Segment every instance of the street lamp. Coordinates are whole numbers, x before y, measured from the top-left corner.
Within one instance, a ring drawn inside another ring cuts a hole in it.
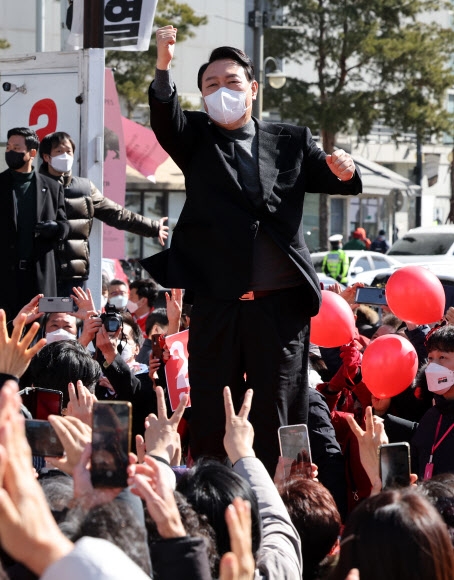
[[[286,76],[284,72],[279,69],[276,59],[272,57],[266,57],[263,63],[263,70],[266,71],[266,66],[268,62],[273,62],[275,69],[274,71],[269,73],[265,73],[265,76],[268,80],[269,85],[274,89],[281,89],[285,85],[286,81]]]

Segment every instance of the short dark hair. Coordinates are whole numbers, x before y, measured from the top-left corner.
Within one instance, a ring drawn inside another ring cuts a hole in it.
[[[29,128],[25,127],[17,127],[9,130],[7,134],[8,141],[10,137],[16,135],[24,137],[26,146],[28,151],[32,149],[39,149],[39,139],[37,133],[33,130]]]
[[[433,331],[427,339],[426,344],[427,352],[429,353],[434,350],[437,350],[447,352],[454,352],[454,326],[450,325],[446,325],[437,329]]]
[[[152,278],[142,279],[133,281],[129,286],[130,290],[136,289],[137,294],[140,298],[147,297],[147,303],[149,307],[152,307],[158,295],[159,287],[156,281]]]
[[[220,556],[231,550],[229,533],[225,519],[225,511],[236,496],[249,501],[251,505],[252,532],[252,552],[255,559],[259,549],[261,540],[261,521],[257,497],[247,481],[230,468],[220,462],[212,460],[203,460],[185,472],[185,473],[178,483],[177,490],[185,496],[196,512],[206,516],[215,533],[217,549]]]
[[[208,66],[212,63],[219,60],[232,60],[240,65],[244,69],[246,77],[250,81],[255,80],[254,67],[252,60],[243,50],[232,47],[225,46],[214,49],[211,54],[208,61],[201,66],[198,72],[197,83],[200,91],[202,87],[202,77]]]
[[[130,326],[132,330],[132,337],[137,346],[141,346],[143,342],[143,335],[142,331],[140,327],[129,312],[121,312],[120,315],[124,324],[126,324]]]
[[[44,346],[33,358],[30,365],[30,381],[36,387],[58,390],[63,392],[63,407],[66,407],[69,401],[68,388],[69,381],[75,384],[80,379],[86,387],[93,393],[96,385],[102,373],[99,363],[93,359],[89,351],[76,340],[61,340]]]
[[[169,321],[167,315],[166,309],[162,308],[153,310],[148,316],[145,323],[145,332],[147,336],[149,336],[154,325],[157,324],[162,327],[169,325]]]
[[[46,169],[48,164],[44,159],[44,154],[50,155],[52,150],[66,140],[67,140],[71,143],[73,154],[75,151],[76,147],[75,143],[69,134],[65,132],[54,132],[45,136],[42,140],[39,146],[39,154],[43,164]]]

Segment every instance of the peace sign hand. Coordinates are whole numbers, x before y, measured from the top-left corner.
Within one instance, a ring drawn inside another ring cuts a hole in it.
[[[147,454],[154,455],[161,457],[167,461],[172,465],[178,465],[181,457],[181,443],[177,429],[189,399],[187,393],[181,396],[179,405],[169,420],[167,416],[167,412],[163,388],[157,385],[156,390],[158,416],[152,413],[145,420],[145,445]]]
[[[226,426],[224,440],[224,446],[230,461],[234,464],[240,459],[246,457],[255,457],[255,453],[253,449],[254,431],[252,426],[248,419],[253,393],[253,389],[248,389],[245,394],[242,406],[238,414],[236,416],[229,387],[225,387],[223,393],[226,418]]]

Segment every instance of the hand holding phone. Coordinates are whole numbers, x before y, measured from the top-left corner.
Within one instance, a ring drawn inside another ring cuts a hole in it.
[[[384,288],[372,287],[357,287],[356,292],[355,299],[355,303],[360,304],[370,304],[380,306],[387,305],[386,294]]]
[[[63,312],[74,313],[74,302],[72,298],[68,297],[44,297],[39,299],[39,312],[49,313],[52,312],[62,313]]]
[[[131,402],[121,401],[109,401],[101,402],[94,402],[93,410],[92,448],[91,463],[91,479],[93,487],[127,487],[127,471],[131,439],[131,429],[132,407]]]
[[[311,467],[312,460],[308,432],[307,425],[302,424],[297,425],[283,426],[278,429],[278,433],[281,456],[292,462],[286,462],[285,467],[285,476],[287,477],[292,474],[299,473],[307,477],[311,477],[312,470]]]
[[[380,469],[380,475],[383,490],[399,487],[406,487],[410,485],[410,446],[406,441],[400,443],[384,444],[379,447]]]

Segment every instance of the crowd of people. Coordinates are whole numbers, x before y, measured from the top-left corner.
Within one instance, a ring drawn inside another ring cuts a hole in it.
[[[0,297],[0,572],[1,578],[88,579],[140,578],[339,580],[452,580],[454,576],[454,460],[449,447],[454,440],[454,309],[432,327],[401,320],[389,308],[381,319],[373,308],[355,303],[355,287],[331,287],[356,315],[355,337],[346,345],[327,348],[310,342],[310,318],[318,313],[322,295],[301,231],[304,191],[351,195],[361,192],[361,176],[350,155],[341,150],[327,156],[315,144],[307,127],[266,123],[250,116],[257,89],[252,62],[243,51],[230,47],[216,48],[197,74],[206,112],[182,112],[170,71],[177,31],[168,25],[157,31],[157,70],[150,91],[151,124],[160,142],[181,168],[186,178],[187,199],[168,249],[142,262],[152,276],[129,284],[115,279],[103,283],[102,310],[98,310],[86,282],[89,271],[88,238],[93,218],[165,242],[168,226],[129,212],[103,197],[90,181],[71,175],[75,146],[68,133],[52,133],[39,144],[35,132],[20,127],[9,131],[6,158],[9,169],[0,176],[6,201],[1,231],[10,250],[11,286]],[[416,380],[396,396],[374,397],[362,375],[363,357],[376,339],[394,333],[413,345],[419,368]],[[171,356],[166,338],[188,330],[190,395],[180,394],[178,407],[172,408],[165,369]],[[406,475],[390,484],[382,477],[379,450],[391,442],[410,449]],[[305,424],[311,449],[296,447],[294,456],[279,445],[279,428]],[[57,295],[57,288],[76,305],[70,312],[42,312],[40,299]],[[385,252],[384,231],[372,244],[359,230],[353,237],[361,246]],[[157,307],[158,283],[167,288],[164,307]],[[32,166],[38,150],[43,162],[38,173]],[[48,430],[36,440],[31,433],[41,425]]]

